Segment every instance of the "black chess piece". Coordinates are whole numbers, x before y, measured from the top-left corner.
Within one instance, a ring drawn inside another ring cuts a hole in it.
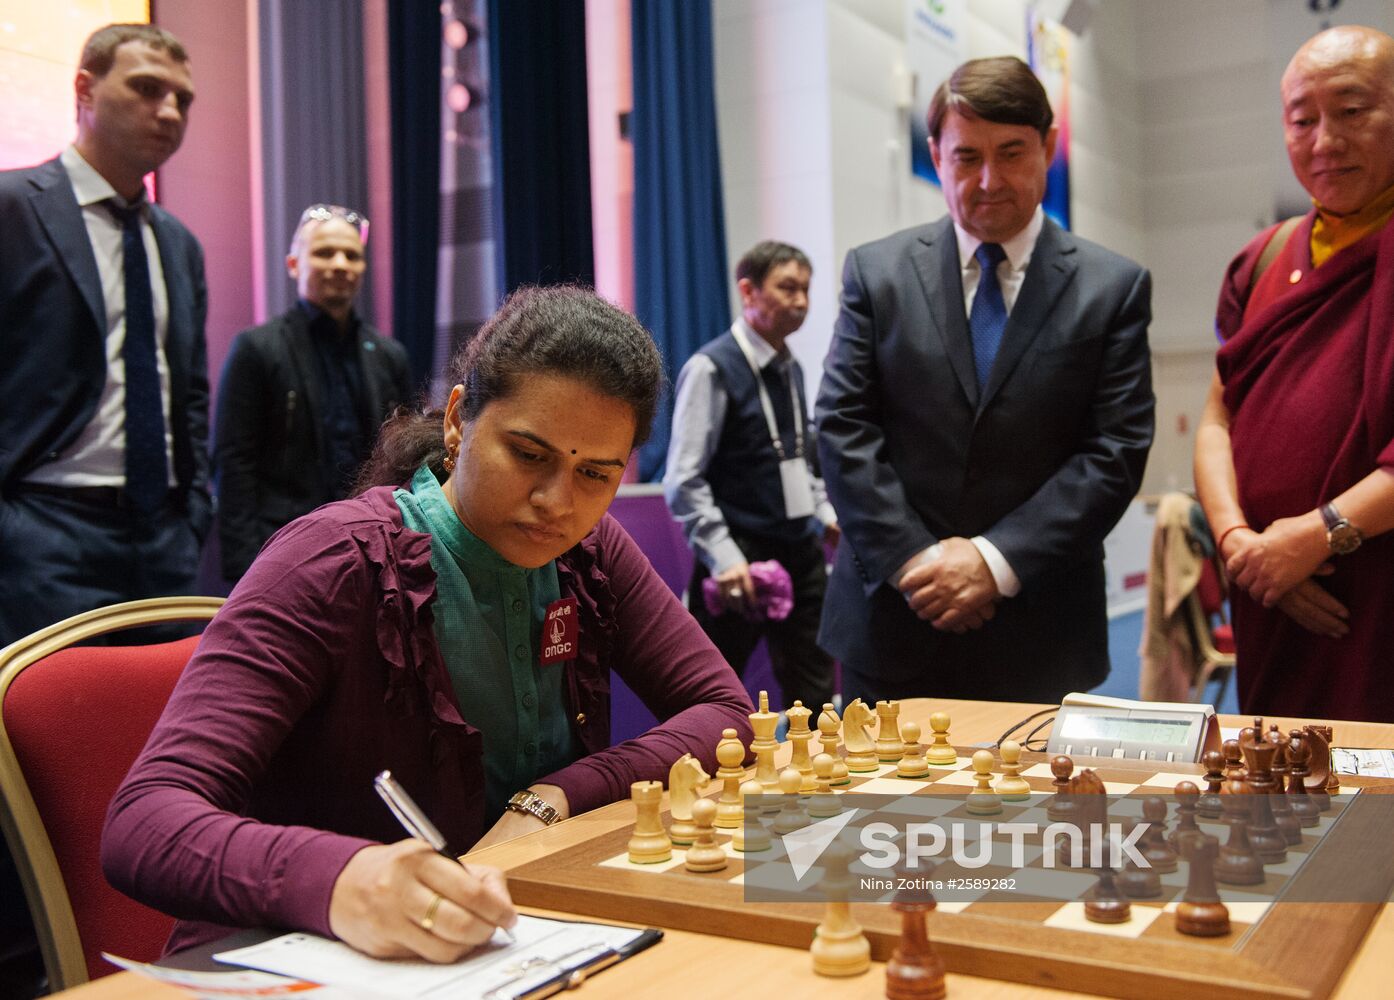
[[[1221,784],[1225,780],[1224,769],[1224,755],[1218,751],[1212,750],[1205,753],[1202,758],[1202,763],[1206,770],[1205,778],[1207,785],[1207,791],[1201,795],[1197,803],[1197,814],[1203,818],[1216,819],[1224,815],[1219,796]]]
[[[1162,894],[1160,873],[1149,867],[1141,867],[1130,856],[1117,878],[1118,887],[1129,897],[1139,899],[1156,898]],[[1133,824],[1134,829],[1140,824]]]
[[[1188,780],[1177,784],[1174,791],[1177,802],[1177,826],[1167,834],[1167,844],[1178,854],[1183,854],[1183,838],[1192,833],[1200,833],[1197,820],[1201,795],[1196,785]]]
[[[1165,801],[1158,797],[1149,797],[1143,801],[1143,815],[1148,824],[1145,832],[1139,843],[1143,857],[1147,860],[1153,870],[1159,874],[1166,874],[1177,871],[1178,866],[1177,852],[1166,842],[1166,821],[1167,807]]]
[[[1289,760],[1289,739],[1274,725],[1265,738],[1268,743],[1276,748],[1271,773],[1275,785],[1270,796],[1270,807],[1279,832],[1288,846],[1296,846],[1302,842],[1301,823],[1292,811],[1286,792],[1290,769]]]
[[[1100,871],[1099,879],[1084,903],[1084,911],[1087,919],[1098,923],[1113,924],[1127,922],[1131,916],[1131,904],[1118,889],[1113,870],[1106,865]]]
[[[901,914],[902,932],[895,949],[886,966],[886,997],[890,1000],[941,1000],[946,994],[945,965],[928,936],[926,921],[928,913],[935,909],[937,904],[923,872],[919,872],[892,898],[891,908]]]
[[[1050,764],[1055,794],[1047,808],[1047,817],[1053,823],[1070,821],[1075,812],[1075,804],[1069,793],[1069,786],[1074,764],[1069,756],[1061,754],[1052,757]]]
[[[1249,842],[1255,854],[1263,864],[1280,864],[1286,860],[1286,840],[1280,832],[1274,819],[1271,800],[1276,787],[1271,771],[1271,763],[1277,748],[1265,742],[1244,745],[1243,751],[1248,767],[1248,775],[1244,782],[1253,795],[1250,807],[1252,811],[1248,832]]]
[[[1183,852],[1188,864],[1188,884],[1175,914],[1175,926],[1179,932],[1187,935],[1209,937],[1227,935],[1230,931],[1230,921],[1228,909],[1219,897],[1214,868],[1219,848],[1217,839],[1201,833],[1192,833],[1184,837]]]
[[[1301,827],[1310,828],[1319,826],[1319,806],[1307,792],[1305,781],[1309,773],[1308,763],[1311,751],[1308,742],[1300,730],[1290,730],[1289,754],[1290,760],[1290,772],[1287,793],[1293,813],[1297,817]]]
[[[1254,797],[1246,784],[1238,780],[1225,783],[1221,797],[1225,821],[1230,827],[1229,838],[1220,851],[1213,869],[1219,882],[1234,885],[1260,885],[1265,879],[1263,865],[1255,854],[1248,838],[1248,827],[1251,811],[1251,801]]]

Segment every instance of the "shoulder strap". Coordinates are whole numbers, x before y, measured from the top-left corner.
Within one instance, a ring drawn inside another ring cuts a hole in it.
[[[1287,218],[1278,226],[1273,235],[1263,249],[1249,281],[1249,291],[1251,292],[1263,274],[1273,262],[1286,244],[1292,233],[1305,216],[1300,215]]]

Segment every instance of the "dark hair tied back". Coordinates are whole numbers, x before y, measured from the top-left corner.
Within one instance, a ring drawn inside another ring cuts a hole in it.
[[[449,383],[464,386],[463,417],[472,422],[490,402],[512,395],[521,379],[538,374],[562,375],[585,383],[597,393],[628,403],[635,416],[634,448],[647,440],[664,381],[661,357],[650,333],[631,315],[602,299],[589,289],[577,286],[518,288],[482,328],[459,348],[445,371]],[[403,484],[423,462],[443,476],[443,413],[439,410],[421,413],[400,409],[383,425],[372,455],[360,473],[355,493],[373,486]]]

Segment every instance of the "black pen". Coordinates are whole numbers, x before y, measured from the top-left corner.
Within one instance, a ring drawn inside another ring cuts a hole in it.
[[[425,842],[440,855],[460,865],[466,872],[471,874],[468,866],[448,849],[447,842],[436,826],[425,815],[387,769],[377,775],[374,780],[374,788],[409,835]],[[514,935],[507,928],[497,927],[511,944],[515,941]]]

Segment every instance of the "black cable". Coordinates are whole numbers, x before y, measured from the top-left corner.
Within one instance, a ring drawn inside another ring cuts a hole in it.
[[[1040,731],[1048,725],[1053,725],[1055,720],[1053,716],[1052,718],[1044,720],[1033,729],[1022,742],[1022,746],[1027,750],[1039,752],[1045,752],[1048,748],[1048,739],[1044,741],[1038,741],[1039,746],[1031,746],[1032,741]]]
[[[1058,706],[1036,712],[1017,722],[999,737],[993,746],[1000,749],[1001,742],[1011,737],[1018,730],[1034,719],[1047,715],[1052,715],[1058,711]],[[1029,740],[1042,726],[1038,726],[1027,738]]]

